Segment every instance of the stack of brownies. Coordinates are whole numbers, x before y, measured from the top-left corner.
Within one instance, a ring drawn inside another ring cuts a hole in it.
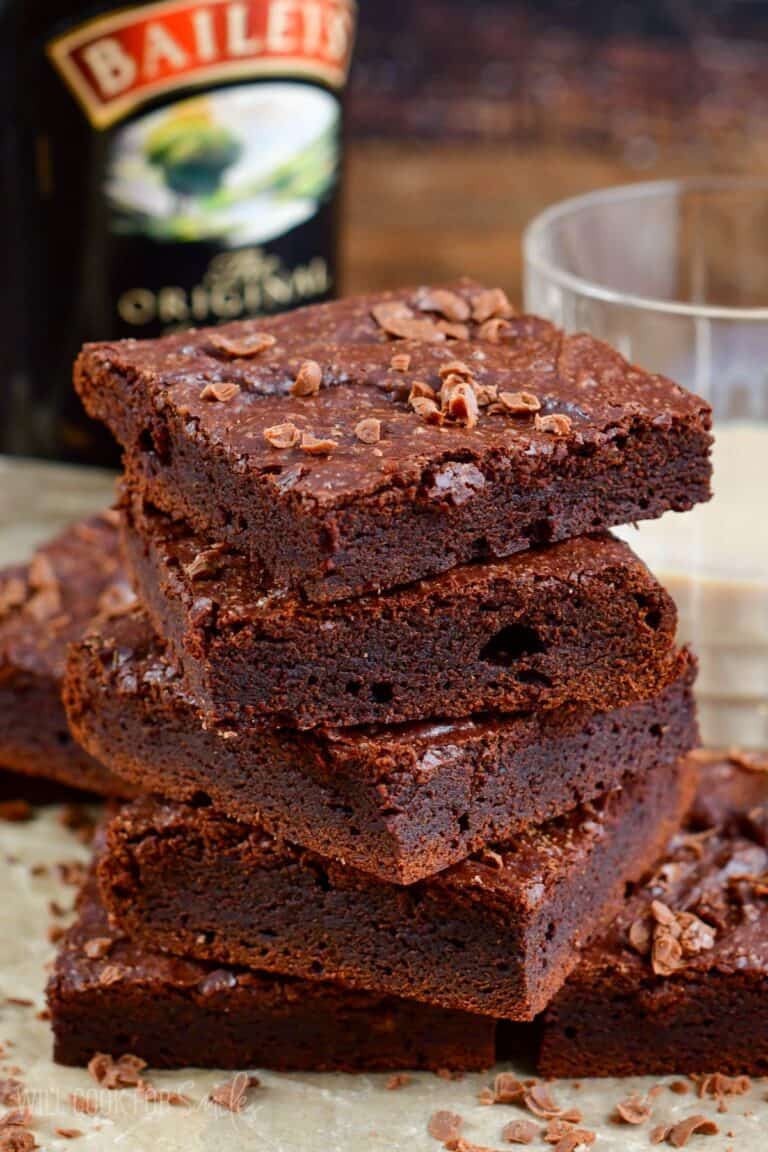
[[[703,402],[585,335],[567,336],[543,320],[514,314],[503,292],[467,282],[317,306],[285,317],[142,341],[88,346],[78,362],[75,382],[89,412],[106,423],[123,446],[125,466],[120,509],[123,552],[139,605],[103,612],[71,654],[65,693],[72,732],[86,751],[143,796],[117,812],[100,838],[94,870],[49,988],[58,1059],[84,1063],[97,1051],[130,1051],[156,1064],[317,1068],[481,1068],[493,1063],[496,1020],[531,1021],[557,994],[587,944],[621,908],[627,883],[645,874],[678,827],[695,790],[693,660],[675,644],[675,611],[668,594],[608,527],[687,508],[709,496],[709,411]]]

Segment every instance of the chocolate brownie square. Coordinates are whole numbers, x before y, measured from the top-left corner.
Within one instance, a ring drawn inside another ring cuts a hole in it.
[[[698,796],[683,830],[675,835],[651,877],[634,891],[614,923],[585,951],[579,966],[544,1015],[540,1068],[545,1075],[569,1077],[713,1073],[768,1076],[768,759],[737,757],[731,760],[703,761]]]
[[[73,732],[89,751],[134,785],[173,800],[190,801],[205,795],[223,814],[242,822],[263,824],[276,835],[393,883],[410,884],[456,863],[492,840],[507,839],[532,823],[542,823],[645,772],[655,764],[672,766],[697,741],[692,686],[696,667],[686,652],[657,695],[601,714],[570,704],[548,712],[382,727],[298,731],[250,725],[234,729],[208,726],[143,615],[137,611],[98,624],[72,652],[65,684],[65,699]]]
[[[544,1008],[577,963],[581,947],[621,906],[626,882],[641,875],[658,854],[693,796],[694,768],[684,760],[677,767],[657,767],[603,798],[475,856],[409,888],[382,883],[359,871],[271,838],[262,828],[232,822],[208,807],[165,804],[145,797],[122,810],[108,828],[108,848],[100,863],[100,883],[105,903],[118,924],[139,944],[198,959],[323,980],[499,1018],[529,1020]]]
[[[133,796],[140,790],[112,773],[75,743],[69,731],[61,696],[68,646],[80,638],[95,613],[125,606],[133,596],[121,571],[118,535],[114,515],[105,513],[75,524],[36,552],[29,565],[10,568],[0,573],[0,766],[25,775],[47,778],[72,787],[109,796]]]
[[[123,446],[131,487],[167,513],[191,523],[208,542],[228,542],[258,561],[272,584],[302,590],[311,601],[340,599],[416,581],[477,559],[503,558],[537,543],[546,543],[692,506],[710,497],[710,409],[670,381],[629,364],[618,353],[586,334],[566,335],[542,318],[514,315],[503,293],[464,280],[447,288],[390,292],[307,308],[287,315],[146,341],[92,344],[82,350],[74,380],[89,413],[106,423]]]
[[[245,555],[205,546],[199,538],[165,516],[145,509],[126,512],[126,559],[133,572],[139,597],[182,668],[189,688],[210,721],[258,722],[305,729],[327,724],[343,726],[465,716],[482,711],[512,712],[576,702],[597,710],[618,706],[659,691],[677,657],[675,646],[676,611],[670,597],[626,545],[607,535],[578,538],[497,561],[468,565],[410,586],[344,603],[313,605],[292,594],[271,594]]]
[[[67,1065],[86,1065],[96,1052],[131,1053],[157,1068],[214,1067],[229,1069],[259,1067],[287,1071],[369,1071],[399,1069],[481,1070],[494,1062],[494,1022],[487,1018],[380,995],[344,989],[334,984],[299,980],[240,969],[225,968],[170,957],[131,941],[111,926],[92,876],[79,897],[77,920],[61,942],[48,988],[56,1062]]]

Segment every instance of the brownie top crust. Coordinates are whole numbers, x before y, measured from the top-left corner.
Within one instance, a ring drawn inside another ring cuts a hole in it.
[[[446,288],[391,292],[307,308],[285,316],[172,335],[156,341],[127,341],[87,345],[77,363],[76,384],[87,400],[92,378],[119,378],[123,404],[164,413],[188,440],[224,453],[236,473],[270,480],[276,495],[328,508],[413,486],[427,491],[431,498],[460,504],[486,484],[486,472],[500,460],[512,460],[521,477],[534,478],[559,458],[574,453],[586,456],[615,443],[617,456],[636,425],[661,427],[686,426],[706,434],[711,424],[707,405],[669,380],[634,367],[606,345],[586,334],[566,335],[542,318],[513,314],[503,294],[463,280]]]
[[[699,979],[703,973],[740,974],[768,971],[768,774],[765,760],[737,755],[728,760],[706,760],[701,765],[698,795],[683,830],[672,839],[667,853],[649,880],[635,892],[611,927],[586,951],[573,979],[579,983],[595,979],[599,973],[609,969],[618,977],[634,984],[656,978]]]
[[[95,612],[109,613],[123,608],[132,601],[133,595],[122,572],[116,518],[112,513],[106,512],[77,523],[37,550],[29,565],[10,568],[0,573],[0,670],[23,671],[58,679],[64,676],[68,644],[80,639]]]

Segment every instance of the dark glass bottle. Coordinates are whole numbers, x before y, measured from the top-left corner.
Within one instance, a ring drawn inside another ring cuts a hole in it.
[[[71,364],[81,344],[89,340],[155,336],[174,327],[208,324],[292,307],[330,297],[335,285],[341,160],[343,96],[354,33],[355,0],[156,0],[150,3],[85,3],[74,0],[0,0],[0,78],[3,122],[1,182],[6,213],[2,353],[5,379],[0,396],[0,451],[98,463],[115,463],[115,448],[82,411],[71,385]]]

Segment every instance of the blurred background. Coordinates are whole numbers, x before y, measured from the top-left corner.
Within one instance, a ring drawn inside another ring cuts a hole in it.
[[[768,5],[760,0],[644,0],[624,3],[605,0],[361,0],[359,33],[348,106],[349,134],[345,243],[345,291],[388,286],[470,272],[478,278],[505,285],[519,299],[522,228],[543,206],[573,194],[613,184],[664,177],[746,173],[768,175],[768,70]]]

